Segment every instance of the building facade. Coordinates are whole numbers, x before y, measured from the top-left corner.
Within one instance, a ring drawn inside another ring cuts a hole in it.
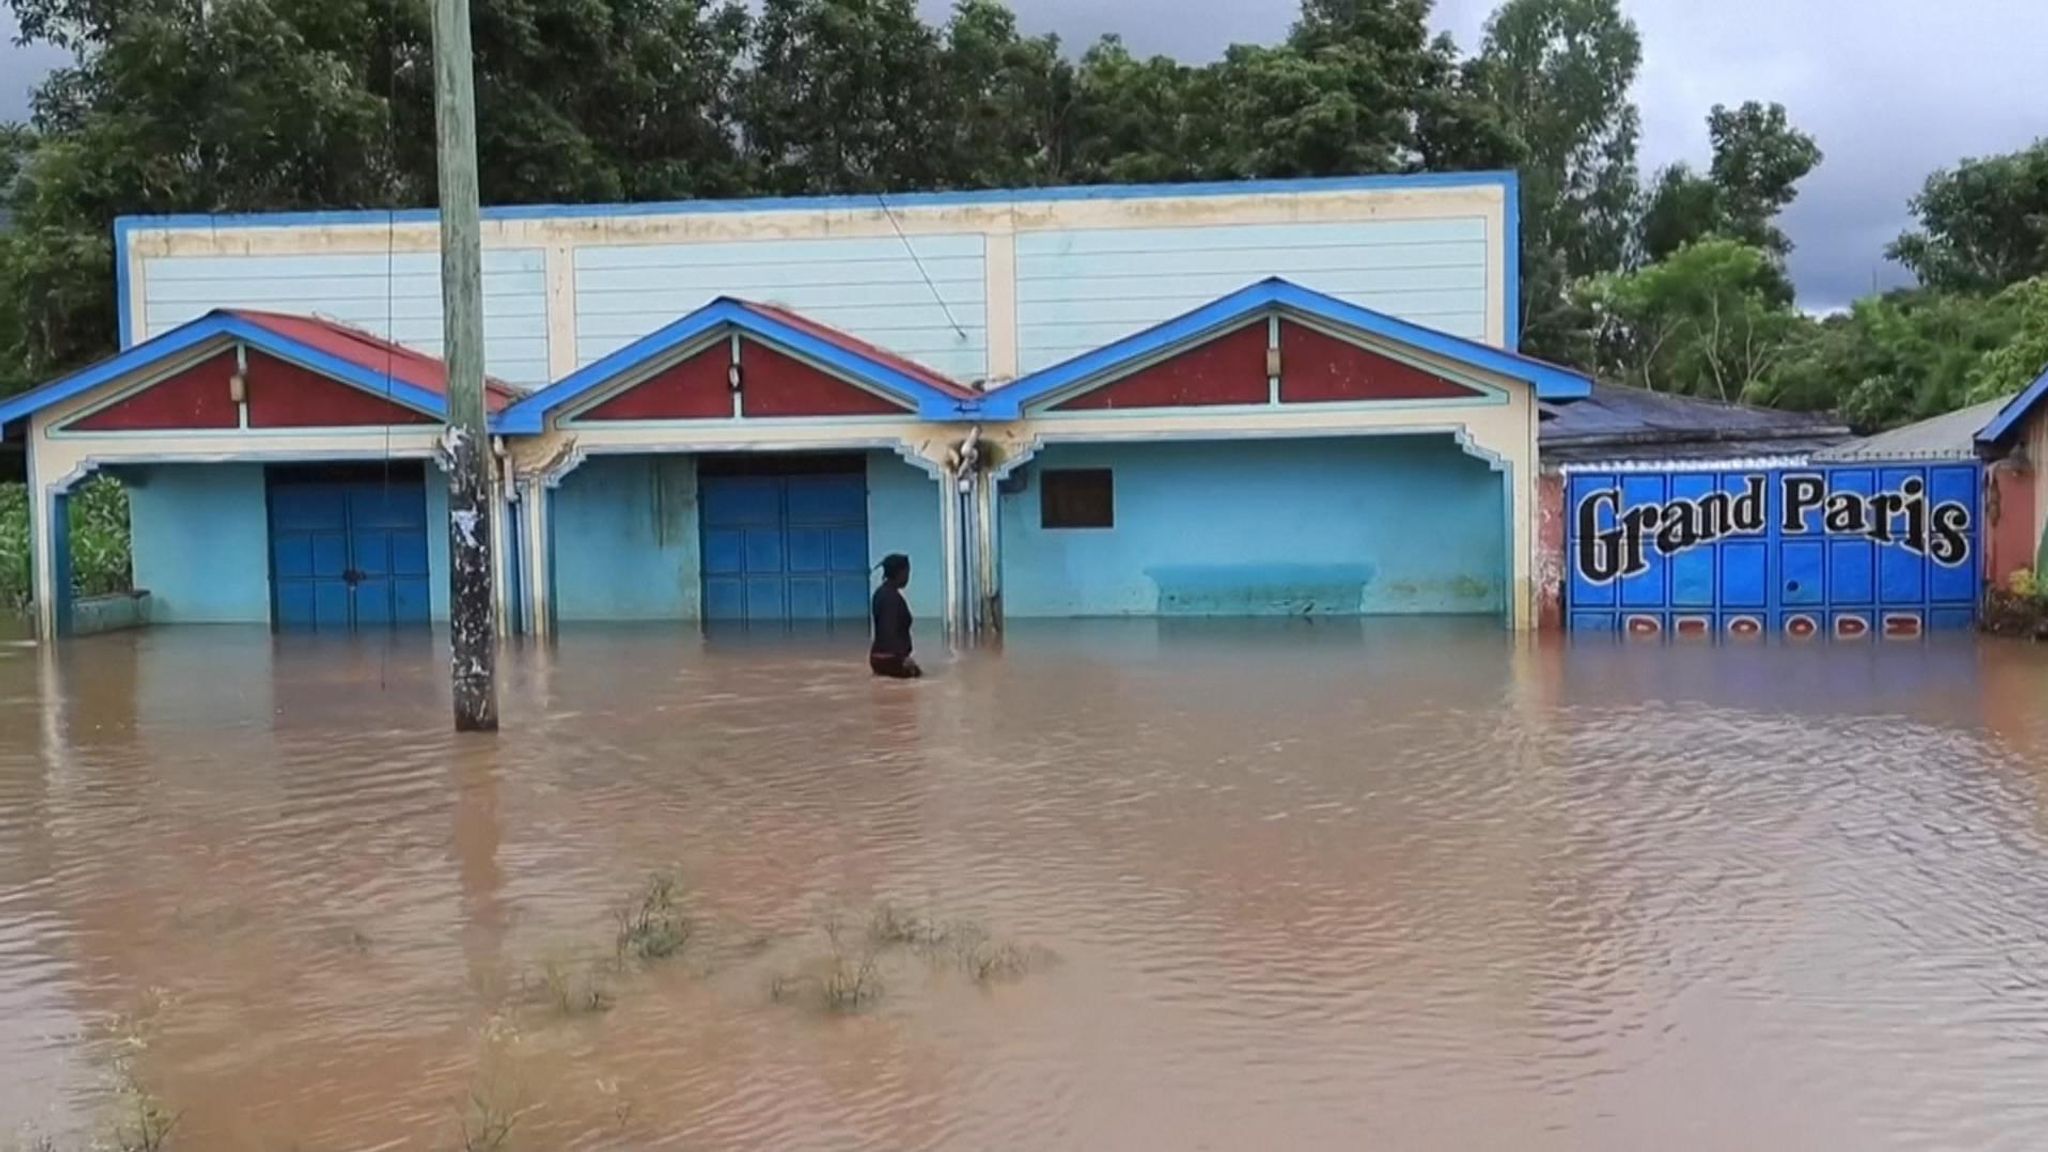
[[[1583,377],[1517,356],[1516,191],[1511,175],[1477,174],[1247,184],[487,210],[484,226],[486,367],[505,384],[494,416],[505,527],[496,536],[502,620],[536,634],[584,621],[863,622],[870,567],[889,551],[913,557],[913,607],[964,631],[1016,616],[1473,613],[1533,626],[1539,405],[1585,395]],[[440,410],[381,379],[321,378],[402,410],[385,425],[322,425],[318,436],[163,419],[91,464],[58,432],[80,390],[63,380],[0,408],[0,428],[26,440],[40,508],[93,466],[135,477],[139,583],[165,581],[160,620],[247,619],[259,603],[275,626],[297,626],[278,590],[297,579],[278,536],[318,531],[362,501],[367,530],[383,530],[365,477],[337,465],[392,460],[424,478]],[[150,348],[196,346],[210,318],[260,307],[432,362],[442,340],[434,216],[401,212],[121,220],[116,229],[123,359]],[[208,604],[151,561],[211,521],[245,526],[235,549],[187,558],[233,605]],[[445,510],[405,497],[405,531],[445,537]],[[37,588],[57,589],[62,540],[44,518]],[[306,501],[276,488],[324,481],[348,490]],[[192,458],[216,470],[156,475],[155,461]],[[118,386],[156,386],[156,360]],[[308,371],[322,366],[287,348],[273,358]],[[179,386],[217,406],[204,381]]]
[[[1996,562],[1990,576],[2002,582],[2023,568],[2031,568],[2038,578],[2048,571],[2048,370],[2003,406],[1975,436],[1979,452],[1992,462],[2001,519]]]

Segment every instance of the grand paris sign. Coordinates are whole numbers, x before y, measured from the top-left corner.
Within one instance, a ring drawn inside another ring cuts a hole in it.
[[[1902,549],[1946,567],[1959,567],[1970,561],[1972,508],[1965,502],[1931,500],[1923,477],[1909,476],[1894,488],[1865,492],[1832,486],[1830,477],[1819,473],[1791,472],[1775,475],[1756,473],[1737,475],[1734,484],[1696,497],[1628,503],[1619,487],[1598,488],[1582,493],[1574,510],[1573,564],[1580,579],[1597,586],[1649,572],[1652,554],[1667,558],[1726,539],[1767,534],[1774,514],[1781,537],[1824,535],[1829,538],[1856,538]],[[1819,532],[1814,532],[1810,518],[1818,512]]]

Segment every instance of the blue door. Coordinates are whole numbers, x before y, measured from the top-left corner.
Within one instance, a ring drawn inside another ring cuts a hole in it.
[[[865,475],[857,471],[807,474],[700,474],[700,495],[704,618],[709,621],[866,623],[869,566]]]
[[[273,625],[289,630],[343,630],[426,624],[431,616],[424,481],[417,474],[391,480],[336,478],[279,480],[269,487]]]

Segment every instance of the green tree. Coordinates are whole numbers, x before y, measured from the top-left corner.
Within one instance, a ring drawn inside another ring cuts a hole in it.
[[[1466,84],[1499,111],[1508,132],[1519,145],[1522,209],[1523,344],[1534,352],[1555,357],[1568,355],[1568,342],[1581,323],[1570,308],[1568,285],[1584,277],[1622,269],[1634,219],[1638,188],[1636,158],[1640,116],[1627,96],[1641,61],[1640,37],[1615,0],[1507,0],[1488,22],[1481,52],[1466,68]]]
[[[1796,343],[1758,399],[1774,406],[1807,410],[1838,410],[1858,431],[1870,432],[1941,414],[1981,398],[1976,377],[1986,356],[2012,343],[2022,330],[2021,294],[1991,300],[1924,290],[1909,290],[1858,300],[1848,312],[1825,318]]]
[[[2016,329],[2005,343],[1985,353],[1972,368],[1967,379],[1967,402],[1978,403],[2001,398],[2025,389],[2048,368],[2048,274],[2010,285],[1991,303],[1994,310],[2010,312]]]
[[[1074,66],[1062,57],[1057,36],[1021,37],[1012,11],[994,0],[960,0],[946,28],[943,44],[944,72],[949,88],[944,97],[948,154],[943,164],[949,184],[976,187],[1014,187],[1058,183],[1070,178],[1077,84]]]
[[[942,118],[947,94],[940,37],[919,19],[913,0],[765,0],[754,31],[751,62],[740,79],[740,108],[747,153],[765,189],[780,194],[879,192],[944,186]]]
[[[1643,255],[1652,262],[1710,235],[1723,236],[1770,252],[1782,259],[1793,246],[1774,221],[1797,196],[1797,184],[1819,164],[1823,155],[1812,137],[1792,127],[1783,105],[1751,102],[1732,109],[1717,104],[1707,117],[1713,158],[1704,178],[1682,163],[1660,172],[1643,214],[1640,234]]]
[[[1197,70],[1163,55],[1140,60],[1115,36],[1106,36],[1083,55],[1076,76],[1076,135],[1073,146],[1075,176],[1084,183],[1145,183],[1197,179],[1204,174],[1200,157],[1211,146],[1203,137],[1205,118],[1190,114],[1190,105],[1196,101]]]
[[[1640,387],[1734,402],[1759,400],[1769,387],[1772,374],[1808,321],[1776,297],[1777,268],[1770,252],[1732,240],[1715,238],[1688,245],[1661,262],[1636,271],[1593,278],[1581,288],[1584,306],[1598,319],[1597,364],[1606,376]]]
[[[2048,137],[2009,155],[1963,161],[1956,169],[1934,172],[1911,204],[1921,228],[1901,235],[1887,253],[1913,271],[1924,286],[1957,291],[1995,291],[2022,280],[2048,273]]]

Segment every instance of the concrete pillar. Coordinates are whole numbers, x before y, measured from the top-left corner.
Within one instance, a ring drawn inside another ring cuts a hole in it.
[[[555,481],[536,476],[529,484],[521,510],[525,518],[523,537],[527,563],[526,600],[532,635],[538,638],[550,638],[555,634],[553,540],[552,519]]]
[[[37,483],[32,471],[30,491],[30,534],[32,593],[35,605],[37,634],[46,641],[70,634],[72,600],[68,502],[65,492]]]

